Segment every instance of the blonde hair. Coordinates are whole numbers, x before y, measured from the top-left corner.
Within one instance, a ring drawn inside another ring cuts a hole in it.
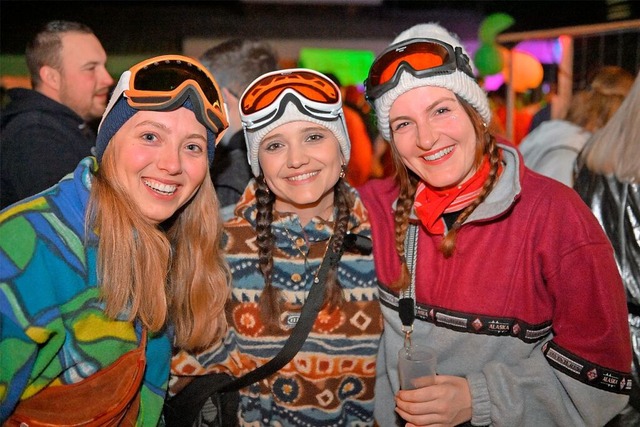
[[[98,281],[106,307],[106,314],[113,317],[126,313],[128,321],[138,320],[152,332],[157,332],[171,322],[175,330],[175,345],[186,350],[202,349],[214,344],[226,331],[227,325],[223,309],[229,295],[230,274],[220,244],[222,229],[215,192],[208,171],[201,186],[191,200],[170,219],[159,225],[153,224],[145,218],[116,178],[116,161],[112,147],[108,145],[92,185],[86,223],[98,233]]]
[[[495,138],[484,125],[483,119],[477,111],[467,101],[456,95],[458,100],[471,120],[476,136],[475,166],[479,167],[485,154],[489,154],[490,171],[480,193],[473,203],[462,211],[446,234],[439,247],[440,252],[447,258],[451,257],[455,250],[457,234],[462,224],[471,214],[486,198],[497,182],[500,159],[500,154]],[[404,243],[409,223],[409,216],[413,208],[414,199],[419,179],[413,172],[407,169],[398,152],[393,140],[393,133],[391,133],[392,160],[396,171],[396,180],[399,184],[400,189],[394,218],[396,239],[396,250],[401,261],[401,269],[400,276],[391,286],[396,289],[405,289],[409,286],[410,276],[407,264]]]
[[[584,163],[589,170],[601,174],[613,174],[620,181],[640,182],[640,167],[638,163],[640,156],[640,101],[640,73],[639,73],[630,91],[622,103],[620,107],[606,125],[591,137],[580,156],[578,164]]]

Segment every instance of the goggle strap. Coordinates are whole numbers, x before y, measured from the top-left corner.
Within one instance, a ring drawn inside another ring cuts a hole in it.
[[[457,46],[455,49],[456,68],[466,74],[470,77],[475,80],[475,76],[473,75],[473,71],[470,64],[470,60],[468,56],[463,52],[461,47]]]

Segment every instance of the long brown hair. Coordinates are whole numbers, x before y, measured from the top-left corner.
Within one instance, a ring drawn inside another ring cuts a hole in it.
[[[472,204],[468,206],[462,211],[446,234],[440,245],[439,250],[447,258],[451,257],[455,250],[457,235],[461,226],[477,207],[484,201],[495,185],[500,161],[500,154],[495,138],[485,125],[482,118],[474,108],[464,100],[456,95],[458,100],[471,120],[476,136],[476,142],[475,167],[479,167],[484,156],[488,153],[490,164],[490,172],[479,195]],[[396,249],[401,261],[401,272],[399,278],[391,285],[397,289],[405,289],[409,284],[410,276],[406,262],[406,257],[404,243],[409,223],[409,216],[413,208],[415,193],[420,180],[416,174],[407,169],[401,158],[393,141],[393,133],[391,133],[392,160],[396,171],[396,179],[399,184],[400,189],[394,218]]]
[[[273,220],[273,207],[276,197],[270,192],[262,174],[256,179],[257,183],[256,195],[257,203],[256,230],[260,271],[265,281],[264,289],[260,297],[260,303],[261,317],[266,324],[277,324],[282,310],[279,290],[272,285],[273,255],[275,240],[271,228]],[[334,203],[337,210],[333,232],[332,250],[338,251],[342,245],[349,226],[350,212],[354,204],[354,200],[343,178],[340,178],[334,188]],[[337,266],[330,268],[327,277],[325,299],[325,307],[339,307],[343,301],[342,288],[337,277]]]
[[[98,233],[98,278],[107,313],[111,318],[127,312],[129,321],[137,319],[152,332],[160,331],[170,321],[175,329],[175,345],[186,350],[197,350],[214,344],[226,331],[227,326],[223,308],[229,296],[230,276],[219,242],[222,231],[216,195],[208,173],[194,197],[169,220],[159,226],[148,221],[115,178],[117,168],[113,149],[108,145],[92,185],[86,224]]]

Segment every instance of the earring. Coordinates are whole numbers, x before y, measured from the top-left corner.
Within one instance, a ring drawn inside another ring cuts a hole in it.
[[[341,171],[339,175],[340,178],[343,179],[345,178],[346,174],[346,166],[347,165],[343,164],[341,166]]]
[[[266,180],[263,175],[258,178],[261,182],[262,185],[263,183],[264,190],[268,196],[270,193],[270,189],[266,182]]]

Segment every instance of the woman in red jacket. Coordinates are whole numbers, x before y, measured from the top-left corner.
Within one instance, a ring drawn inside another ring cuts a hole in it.
[[[526,169],[518,152],[511,146],[499,144],[486,128],[491,119],[487,97],[474,78],[468,55],[458,39],[437,24],[420,24],[400,34],[389,48],[375,60],[366,83],[366,95],[375,108],[380,134],[391,143],[398,179],[372,180],[358,190],[371,216],[375,266],[381,289],[385,327],[378,359],[375,415],[379,426],[395,426],[398,414],[409,426],[441,425],[544,426],[604,425],[626,405],[631,383],[631,355],[625,296],[609,242],[591,212],[572,189]],[[439,360],[434,384],[413,390],[398,390],[397,351],[413,342],[433,347]]]

